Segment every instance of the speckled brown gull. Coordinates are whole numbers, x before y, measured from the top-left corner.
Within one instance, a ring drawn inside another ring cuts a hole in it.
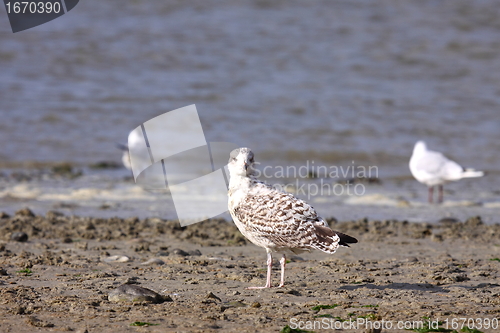
[[[281,263],[281,281],[279,287],[284,286],[284,275],[286,260],[285,252],[299,253],[304,251],[317,250],[332,254],[336,251],[339,246],[347,246],[351,243],[357,243],[357,239],[332,230],[310,205],[289,193],[281,191],[255,179],[253,173],[254,154],[249,148],[239,148],[231,152],[228,167],[230,175],[229,193],[229,211],[237,227],[244,236],[256,245],[265,248],[267,253],[267,279],[265,287],[250,287],[249,289],[271,288],[272,251],[282,254]]]

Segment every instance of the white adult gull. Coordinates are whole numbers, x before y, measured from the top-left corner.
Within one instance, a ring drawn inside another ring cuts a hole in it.
[[[254,178],[254,153],[248,148],[241,148],[231,151],[228,167],[230,174],[228,201],[229,211],[236,225],[242,234],[255,245],[265,248],[267,253],[267,278],[266,285],[262,287],[250,287],[249,289],[271,288],[272,251],[282,254],[281,263],[281,280],[278,288],[284,286],[286,257],[285,253],[290,252],[295,254],[306,251],[317,250],[332,254],[341,246],[348,247],[350,243],[357,243],[357,239],[332,230],[324,219],[319,216],[311,206],[289,193],[278,190]]]
[[[416,180],[428,186],[429,192],[428,202],[433,203],[433,189],[437,184],[439,191],[438,201],[440,204],[443,200],[443,184],[444,184],[450,181],[455,181],[464,178],[469,178],[480,177],[485,174],[481,171],[477,171],[473,169],[466,169],[455,162],[448,159],[441,153],[429,150],[424,141],[418,141],[415,145],[409,164],[410,171]]]

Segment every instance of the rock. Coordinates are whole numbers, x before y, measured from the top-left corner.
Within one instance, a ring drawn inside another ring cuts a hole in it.
[[[163,296],[149,289],[141,287],[136,285],[130,284],[124,284],[109,293],[108,300],[112,302],[140,302],[157,303],[161,303],[165,301],[173,301],[169,296]]]
[[[447,224],[455,224],[460,223],[460,220],[456,219],[458,218],[448,217],[444,217],[439,220],[438,223]]]
[[[183,250],[176,248],[177,249],[173,249],[172,252],[173,254],[181,256],[188,256],[189,254],[189,253]]]
[[[114,255],[112,256],[106,257],[101,259],[101,261],[109,263],[122,262],[126,262],[130,261],[130,258],[126,256],[122,255]]]
[[[240,301],[232,301],[230,302],[225,306],[230,307],[246,307],[247,305]]]
[[[85,328],[83,328],[77,331],[75,332],[78,333],[89,333],[89,331]]]
[[[368,328],[370,329],[366,329],[365,332],[366,333],[381,333],[382,331],[382,329],[380,328]]]
[[[73,242],[72,238],[68,237],[64,237],[66,238],[62,239],[62,242],[66,244],[72,243]]]
[[[2,211],[1,213],[0,211],[0,219],[2,219],[9,218],[10,216],[10,215]]]
[[[288,294],[297,296],[301,296],[301,293],[299,291],[295,290],[291,289],[293,290],[288,290],[284,292],[284,294]]]
[[[143,265],[163,265],[166,263],[162,260],[157,258],[152,258],[140,264]]]
[[[188,255],[195,256],[201,256],[202,254],[200,250],[197,249],[195,250],[187,252],[190,254]]]
[[[45,219],[51,220],[55,219],[59,217],[64,217],[64,213],[57,211],[56,211],[50,210],[52,211],[48,211],[45,216],[47,218]]]
[[[261,306],[262,305],[258,302],[253,302],[251,305],[251,307],[256,308],[260,308]]]
[[[211,292],[209,292],[206,297],[208,299],[214,299],[220,301],[222,300],[217,296]]]
[[[88,248],[88,243],[86,242],[75,242],[74,245],[75,248],[78,249],[86,251]]]
[[[7,276],[8,274],[6,270],[4,268],[0,267],[0,276]]]
[[[89,165],[90,168],[95,169],[116,169],[121,167],[120,163],[113,161],[99,161],[99,162],[92,164]]]
[[[138,279],[138,277],[134,277],[136,276],[132,277],[128,277],[124,283],[125,284],[139,284]]]
[[[482,220],[480,216],[475,216],[477,217],[472,217],[466,220],[465,225],[471,227],[477,227],[484,224],[483,223]]]
[[[51,323],[43,320],[37,319],[37,318],[33,316],[29,316],[26,320],[28,324],[29,324],[35,327],[54,327],[54,324]]]
[[[26,208],[21,209],[15,212],[15,215],[18,216],[35,217],[35,215],[30,209],[26,207]]]
[[[159,256],[169,256],[169,252],[167,251],[161,250],[159,251],[154,255]]]
[[[28,235],[24,232],[14,232],[13,234],[12,232],[10,239],[14,241],[22,242],[26,242],[28,239]]]

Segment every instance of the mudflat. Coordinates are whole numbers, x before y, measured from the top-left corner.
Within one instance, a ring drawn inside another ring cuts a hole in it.
[[[265,250],[247,242],[232,223],[222,220],[211,220],[181,228],[178,222],[159,219],[76,217],[50,211],[44,216],[37,216],[25,208],[12,216],[2,213],[0,221],[0,316],[2,332],[66,331],[93,332],[291,332],[295,329],[324,332],[340,329],[347,332],[408,332],[421,326],[467,332],[466,327],[484,332],[498,332],[500,310],[500,224],[482,224],[479,216],[463,221],[444,219],[439,224],[411,223],[403,221],[329,221],[332,228],[358,238],[359,243],[347,248],[341,248],[333,255],[315,252],[289,257],[285,287],[251,291],[245,288],[265,284]],[[139,298],[142,287],[158,294],[156,298]],[[140,290],[130,298],[114,297],[127,290]],[[275,286],[279,280],[279,265],[277,256],[273,273]]]

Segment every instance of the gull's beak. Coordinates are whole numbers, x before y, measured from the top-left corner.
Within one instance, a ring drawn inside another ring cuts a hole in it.
[[[244,166],[246,172],[249,166],[249,163],[247,162],[245,162]]]

